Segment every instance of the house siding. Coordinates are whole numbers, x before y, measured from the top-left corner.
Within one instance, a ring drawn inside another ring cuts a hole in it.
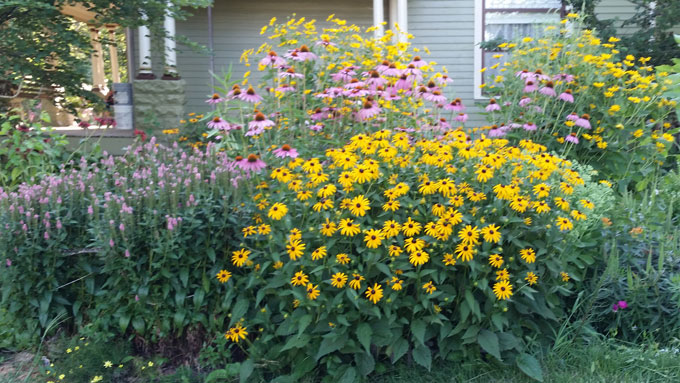
[[[603,0],[596,4],[595,13],[599,20],[615,20],[614,25],[617,29],[619,35],[629,35],[634,33],[636,29],[632,26],[628,26],[624,28],[621,28],[622,23],[634,16],[636,12],[636,5],[627,0]]]
[[[480,114],[480,109],[475,106],[473,77],[474,73],[474,1],[468,0],[409,0],[408,5],[408,31],[415,36],[412,42],[414,47],[427,47],[431,53],[428,59],[446,68],[450,77],[455,81],[447,89],[447,95],[452,98],[460,97],[466,107],[466,111],[469,115],[468,126],[481,125],[485,123],[484,116]]]
[[[216,0],[213,9],[214,48],[215,54],[215,70],[217,75],[224,74],[232,63],[232,78],[240,79],[247,70],[252,70],[254,82],[258,77],[256,63],[248,67],[238,62],[244,50],[258,47],[268,39],[260,35],[260,29],[274,16],[281,20],[285,20],[294,12],[298,18],[304,16],[307,20],[316,19],[320,27],[326,25],[325,19],[331,14],[363,27],[371,26],[372,22],[372,2],[365,0],[346,0],[334,2],[311,0],[280,1],[276,0],[261,0],[248,2],[239,0]],[[187,111],[201,112],[209,109],[204,101],[213,92],[210,86],[209,59],[208,54],[196,52],[181,46],[178,55],[178,72],[186,81]],[[186,37],[193,42],[207,46],[208,42],[208,27],[207,10],[201,9],[193,12],[194,16],[177,23],[177,33]]]

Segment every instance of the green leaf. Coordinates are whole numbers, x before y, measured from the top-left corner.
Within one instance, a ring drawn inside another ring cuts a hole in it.
[[[413,335],[418,342],[419,344],[424,345],[426,326],[425,322],[419,319],[417,319],[411,323],[411,331]]]
[[[280,351],[284,351],[295,348],[301,348],[305,346],[310,342],[308,341],[312,338],[309,335],[305,334],[299,334],[299,335],[289,338],[285,345]]]
[[[248,382],[247,381],[248,379],[252,374],[254,370],[254,363],[252,359],[248,359],[241,363],[241,364],[239,372],[239,379],[240,383]]]
[[[394,343],[391,347],[392,349],[392,364],[396,363],[401,357],[407,353],[409,348],[409,344],[407,340],[401,337],[399,337]]]
[[[248,299],[244,298],[240,298],[233,307],[231,311],[231,317],[230,326],[239,321],[246,313],[248,309],[249,304]]]
[[[333,334],[332,336],[328,336],[323,339],[318,350],[317,354],[315,358],[317,361],[322,357],[332,352],[339,350],[345,344],[346,338],[340,334],[340,336]]]
[[[375,370],[375,361],[372,355],[368,352],[364,353],[355,353],[355,356],[354,356],[358,371],[361,375],[366,376]]]
[[[390,277],[392,276],[392,273],[388,266],[384,263],[376,263],[375,265],[378,269],[380,271],[387,276]]]
[[[542,370],[540,364],[536,358],[531,355],[522,352],[516,360],[516,364],[519,369],[525,374],[536,381],[543,382],[543,375]]]
[[[126,314],[121,314],[119,318],[119,326],[120,328],[122,333],[125,333],[132,317],[129,314],[125,313]]]
[[[479,332],[477,340],[479,344],[483,350],[492,355],[501,362],[502,360],[500,355],[499,346],[499,342],[498,338],[494,332],[484,329]]]
[[[184,267],[180,269],[179,273],[179,277],[183,287],[187,287],[188,283],[189,271],[187,267]]]
[[[212,371],[206,378],[205,383],[222,382],[222,380],[228,379],[234,377],[239,374],[240,367],[241,363],[234,363],[230,364],[227,364],[224,369],[220,369]]]
[[[143,318],[139,317],[135,317],[132,321],[133,328],[138,332],[141,333],[143,333],[145,328],[145,322]]]
[[[372,331],[371,326],[364,322],[359,325],[356,331],[357,338],[367,352],[370,352],[370,348]]]
[[[349,367],[338,381],[338,383],[352,383],[356,382],[356,369],[353,367]]]
[[[312,321],[312,316],[308,314],[306,314],[299,319],[298,324],[298,334],[302,334]]]
[[[431,368],[432,358],[430,349],[424,345],[418,345],[413,351],[413,358],[416,363],[424,367],[429,371]]]

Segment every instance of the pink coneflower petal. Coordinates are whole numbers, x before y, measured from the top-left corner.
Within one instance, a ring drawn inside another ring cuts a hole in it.
[[[224,100],[219,94],[215,93],[208,99],[204,102],[211,104],[216,104],[224,101]]]
[[[528,97],[523,96],[518,103],[520,107],[524,107],[531,103],[532,99]]]
[[[262,97],[256,94],[252,86],[249,86],[246,92],[241,93],[238,97],[240,100],[252,103],[256,103],[262,101]]]
[[[571,92],[572,91],[568,89],[564,91],[566,92],[561,93],[558,97],[559,100],[564,101],[569,103],[573,103],[574,102],[574,98]]]
[[[240,161],[237,161],[237,165],[243,170],[248,171],[258,172],[266,167],[266,163],[263,162],[257,155],[253,154],[249,154],[248,156]]]
[[[381,109],[374,104],[374,103],[370,101],[366,101],[363,106],[363,107],[357,114],[358,120],[360,121],[364,121],[380,113]]]
[[[565,141],[575,144],[579,144],[579,140],[576,134],[577,133],[571,133],[565,137]]]
[[[208,128],[220,130],[230,130],[231,126],[228,122],[224,120],[219,117],[215,117],[207,123]]]
[[[296,149],[293,148],[286,144],[284,144],[279,148],[273,151],[274,155],[279,158],[286,158],[284,157],[296,158],[298,157],[298,153]]]
[[[489,104],[485,107],[486,112],[500,111],[501,109],[500,105],[496,102],[496,100],[492,98],[492,99],[489,100]]]

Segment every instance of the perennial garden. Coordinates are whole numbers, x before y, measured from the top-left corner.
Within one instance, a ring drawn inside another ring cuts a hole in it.
[[[211,114],[189,116],[180,128],[139,142],[120,158],[104,154],[67,159],[56,172],[44,172],[27,182],[0,188],[0,249],[7,266],[2,272],[2,342],[5,347],[31,347],[56,326],[64,333],[131,342],[139,352],[182,356],[181,362],[211,365],[214,382],[236,376],[242,381],[296,382],[312,374],[325,382],[369,380],[392,363],[414,363],[429,370],[433,364],[478,360],[516,366],[533,380],[544,379],[535,353],[597,333],[631,342],[649,341],[667,345],[680,338],[677,217],[676,127],[675,102],[667,93],[674,83],[669,73],[658,73],[642,59],[619,53],[614,38],[601,42],[593,31],[581,29],[576,15],[569,15],[563,24],[548,27],[542,37],[503,44],[485,89],[491,99],[484,107],[490,126],[466,126],[470,108],[446,90],[452,79],[427,59],[427,49],[392,42],[397,29],[379,37],[331,16],[330,27],[318,29],[314,20],[272,21],[261,29],[269,42],[244,53],[241,60],[254,70],[241,79],[226,78],[207,103],[216,106]],[[87,378],[117,379],[117,360]],[[46,381],[74,373],[48,365]],[[120,370],[150,368],[154,365],[120,363]]]

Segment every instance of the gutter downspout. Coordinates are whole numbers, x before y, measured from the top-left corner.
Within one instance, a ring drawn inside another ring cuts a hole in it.
[[[207,7],[208,27],[208,48],[210,52],[209,67],[210,79],[211,91],[214,91],[215,87],[215,80],[214,76],[215,70],[214,40],[213,22],[212,11],[212,5]],[[215,105],[211,103],[211,108],[214,112],[215,109]]]

